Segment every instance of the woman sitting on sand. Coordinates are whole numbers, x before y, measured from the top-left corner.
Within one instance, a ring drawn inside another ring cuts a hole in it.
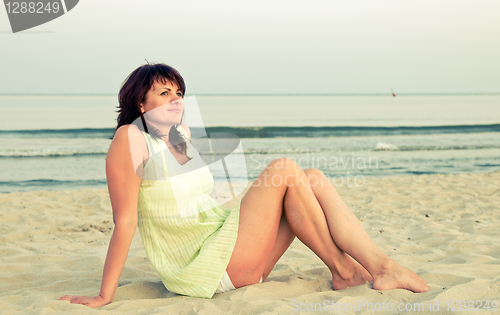
[[[129,74],[120,91],[118,125],[106,159],[106,174],[115,227],[111,239],[104,267],[100,294],[94,297],[65,295],[59,299],[98,308],[112,302],[134,233],[138,226],[149,259],[169,291],[196,297],[210,298],[215,294],[258,283],[265,280],[296,236],[323,261],[332,273],[332,286],[335,291],[373,281],[373,288],[379,290],[402,288],[415,292],[426,292],[430,287],[418,275],[395,262],[374,244],[355,216],[341,198],[332,184],[321,171],[312,168],[303,170],[290,158],[276,158],[260,174],[236,206],[229,210],[217,204],[209,195],[213,187],[213,178],[208,167],[202,167],[182,174],[183,181],[146,179],[145,174],[159,165],[167,165],[173,169],[190,168],[200,157],[191,144],[190,130],[182,121],[184,105],[182,100],[185,92],[184,80],[176,70],[164,64],[146,64]],[[204,208],[193,215],[182,215],[175,205],[185,201]],[[191,191],[186,200],[174,200],[172,191],[179,188]],[[131,123],[139,117],[144,125],[144,132]],[[156,115],[146,123],[145,114],[156,109]]]

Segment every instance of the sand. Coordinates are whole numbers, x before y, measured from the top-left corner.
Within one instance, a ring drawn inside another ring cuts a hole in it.
[[[500,172],[453,175],[424,175],[403,177],[367,178],[364,186],[340,186],[336,188],[377,245],[398,262],[416,272],[432,287],[428,292],[417,294],[402,289],[383,291],[373,290],[371,283],[339,291],[332,291],[330,274],[325,265],[297,239],[279,261],[266,282],[218,295],[209,300],[177,295],[166,290],[147,258],[138,231],[133,240],[125,267],[113,302],[99,309],[92,309],[57,299],[64,295],[95,295],[99,293],[103,265],[113,227],[111,208],[107,189],[90,189],[59,191],[18,192],[0,195],[0,276],[0,314],[184,314],[286,314],[305,313],[373,314],[422,313],[417,310],[438,314],[453,313],[453,309],[481,310],[481,314],[500,314],[500,309],[494,310],[494,301],[500,302]]]

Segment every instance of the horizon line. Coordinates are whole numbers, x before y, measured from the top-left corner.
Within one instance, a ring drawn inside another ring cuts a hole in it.
[[[334,93],[320,93],[298,94],[290,93],[262,94],[221,94],[217,93],[213,94],[189,94],[185,96],[385,96],[394,97],[389,93]],[[500,95],[500,92],[496,93],[477,93],[469,92],[467,93],[400,93],[396,94],[396,98],[398,96],[471,96],[475,95],[488,96],[493,96]],[[73,94],[51,93],[35,93],[31,94],[11,93],[0,93],[0,96],[118,96],[118,94],[105,94],[101,93],[93,94],[81,94],[77,93]]]

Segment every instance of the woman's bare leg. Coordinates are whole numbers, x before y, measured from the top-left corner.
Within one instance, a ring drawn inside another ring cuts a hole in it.
[[[274,247],[264,269],[263,280],[267,278],[277,262],[285,252],[293,241],[295,237],[295,235],[290,227],[286,218],[285,213],[283,213],[281,219],[277,237]],[[351,261],[352,267],[350,269],[353,273],[352,279],[359,279],[350,282],[355,285],[360,283],[357,282],[372,281],[373,279],[369,273],[357,262],[349,256],[346,258]],[[305,169],[304,172],[308,179],[309,183],[314,194],[318,194],[315,190],[319,187],[316,183],[317,182],[316,173],[317,169]],[[332,287],[339,289],[347,285],[345,279],[341,278],[336,274],[332,274]],[[311,185],[312,180],[314,185]]]
[[[292,160],[284,158],[274,161],[262,172],[244,197],[241,204],[240,225],[237,242],[227,270],[236,288],[250,284],[257,283],[263,273],[276,242],[285,199],[285,213],[289,224],[294,233],[322,259],[332,271],[332,275],[339,275],[341,279],[346,274],[353,274],[349,266],[352,262],[345,253],[341,251],[333,241],[332,237],[325,237],[325,222],[320,220],[326,216],[329,221],[339,219],[349,225],[343,226],[337,223],[336,228],[344,229],[336,236],[345,234],[345,230],[351,230],[351,224],[355,231],[359,232],[355,225],[359,223],[351,212],[352,218],[343,210],[338,213],[323,212],[308,182],[305,184],[302,180],[306,174]],[[359,259],[375,278],[374,287],[380,289],[403,288],[418,292],[424,292],[429,288],[422,279],[412,272],[396,263],[378,249],[368,237],[369,242],[364,238],[352,238],[347,235],[348,239],[339,240],[348,248],[368,246],[367,251],[353,251],[353,256],[357,254]],[[371,258],[379,261],[380,265],[370,263]],[[286,193],[294,198],[282,198]],[[326,225],[329,234],[334,230]],[[347,279],[347,283],[352,282],[353,278]],[[332,203],[328,202],[326,206],[330,207]],[[352,217],[356,219],[353,224]],[[361,232],[366,233],[361,227]]]
[[[262,172],[242,199],[240,209],[240,225],[236,244],[227,271],[235,287],[239,287],[259,282],[262,275],[266,277],[272,268],[268,262],[270,258],[276,261],[293,240],[282,218],[283,210],[290,228],[295,235],[321,258],[332,272],[332,285],[334,289],[338,289],[361,284],[372,278],[366,273],[368,280],[357,268],[353,260],[335,245],[330,234],[324,213],[313,192],[302,169],[292,160],[284,158],[274,160]],[[282,232],[278,234],[280,225]],[[296,181],[300,177],[303,181]]]
[[[276,238],[275,243],[270,255],[267,260],[262,276],[262,280],[265,281],[278,261],[289,247],[295,238],[296,237],[288,223],[284,212],[283,212],[280,220],[277,237]]]
[[[373,287],[380,290],[399,288],[408,289],[415,292],[425,292],[430,288],[418,275],[398,264],[392,259],[385,254],[374,244],[353,213],[344,202],[331,182],[320,170],[314,169],[309,169],[307,175],[316,197],[320,204],[325,214],[332,237],[337,246],[354,258],[369,271],[374,278]]]

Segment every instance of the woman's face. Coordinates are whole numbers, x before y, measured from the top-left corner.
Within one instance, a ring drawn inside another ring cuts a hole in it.
[[[180,123],[182,117],[184,106],[182,96],[182,92],[176,84],[168,81],[164,84],[160,82],[156,81],[146,95],[144,102],[140,104],[140,108],[141,112],[145,113],[145,117],[149,122],[169,126]]]

